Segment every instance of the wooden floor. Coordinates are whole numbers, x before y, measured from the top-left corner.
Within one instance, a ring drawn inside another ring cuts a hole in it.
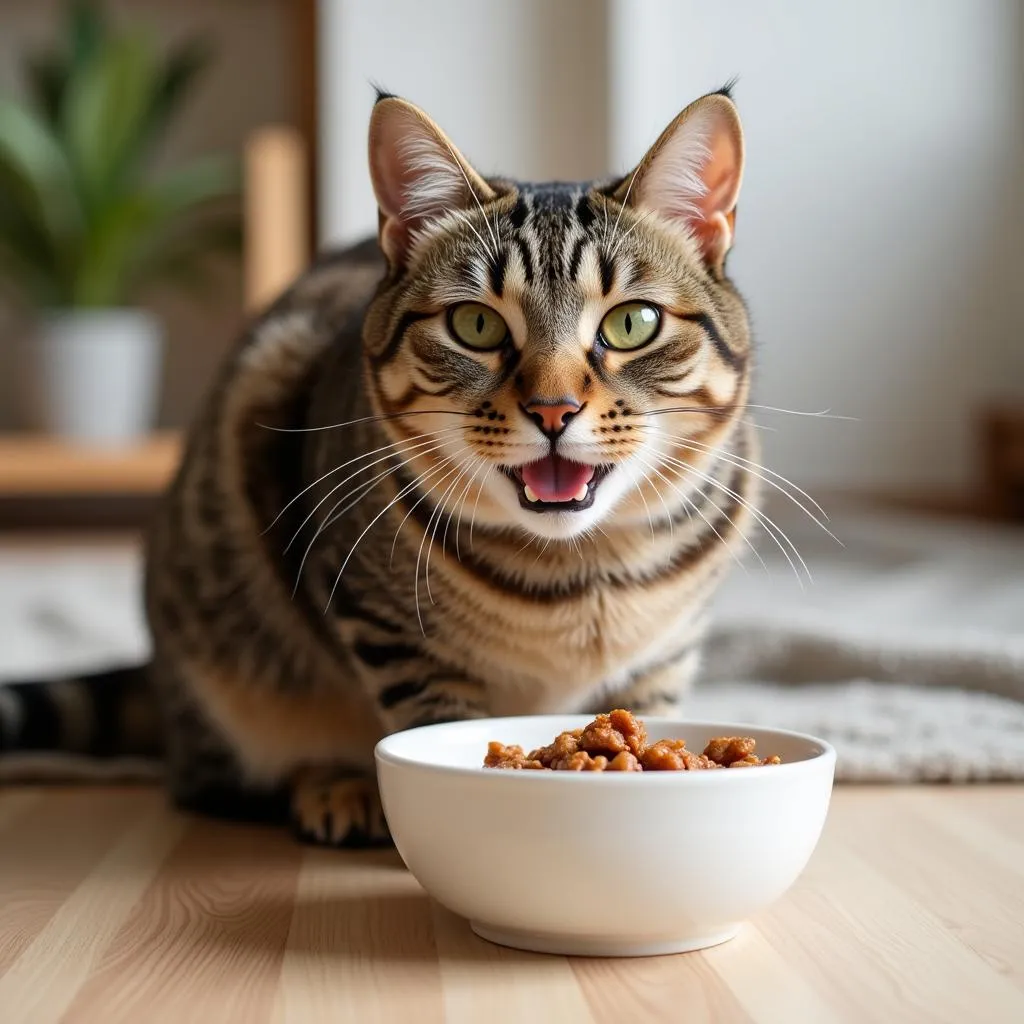
[[[200,822],[170,813],[152,788],[12,790],[0,791],[0,1022],[29,1022],[298,1022],[533,1023],[648,1021],[799,1024],[981,1021],[994,1024],[1024,1021],[1024,786],[965,788],[839,788],[821,845],[801,881],[779,905],[749,922],[735,941],[704,953],[634,961],[571,960],[505,951],[475,938],[464,923],[431,903],[392,854],[341,853],[300,847],[276,831]]]

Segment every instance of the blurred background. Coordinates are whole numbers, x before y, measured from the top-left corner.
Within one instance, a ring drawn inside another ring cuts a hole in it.
[[[981,530],[962,543],[976,551],[982,536],[1016,537],[1024,506],[1024,8],[1017,0],[868,0],[857,3],[643,0],[110,0],[100,5],[37,0],[0,0],[0,542],[0,611],[23,616],[34,585],[68,593],[74,581],[123,580],[107,602],[122,615],[135,591],[135,533],[176,463],[181,433],[247,315],[278,292],[317,249],[355,241],[375,230],[376,214],[365,166],[365,133],[375,82],[424,106],[483,171],[537,179],[593,177],[628,170],[679,108],[732,78],[747,137],[748,162],[730,271],[750,304],[758,345],[757,402],[814,416],[763,412],[765,463],[826,502],[924,516],[939,529]],[[5,648],[8,663],[32,665],[53,601]],[[76,611],[76,636],[104,630]],[[127,531],[128,546],[113,550],[112,529]]]

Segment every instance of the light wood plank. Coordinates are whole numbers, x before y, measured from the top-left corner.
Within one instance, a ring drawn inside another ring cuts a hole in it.
[[[868,793],[851,794],[832,828],[844,845],[942,922],[942,927],[1024,992],[1024,848],[990,826],[946,801],[936,801],[928,789],[891,794],[883,803]],[[878,842],[879,832],[888,838],[884,845]],[[960,879],[970,879],[970,884],[961,884]]]
[[[590,1022],[593,1018],[586,1001],[566,958],[527,953],[492,945],[474,935],[466,922],[434,903],[434,926],[441,963],[446,1024],[477,1024],[483,1020],[491,1024],[521,1024],[532,1021]]]
[[[845,808],[832,820],[804,880],[779,904],[759,917],[757,924],[773,947],[783,950],[786,961],[823,994],[829,1004],[871,1020],[897,1020],[911,1024],[958,1024],[968,1018],[1002,1021],[1024,1020],[1024,999],[1011,982],[999,974],[949,932],[938,917],[881,872],[848,849],[843,839],[841,821],[848,813]],[[890,856],[902,856],[899,848],[876,827],[873,834]],[[922,851],[922,857],[935,856],[935,849]]]
[[[49,1024],[62,1016],[168,854],[184,832],[184,822],[168,817],[163,807],[156,807],[128,831],[66,900],[33,942],[22,952],[9,971],[0,978],[0,1006],[16,1008],[18,1020],[30,1024]]]
[[[726,983],[740,1005],[756,1024],[813,1021],[817,1024],[832,1024],[850,1019],[841,1007],[834,1004],[810,984],[806,971],[794,962],[774,937],[770,938],[753,922],[746,924],[733,941],[700,954]],[[799,928],[802,922],[795,920],[792,927]]]
[[[114,842],[140,813],[145,813],[152,798],[151,791],[86,790],[72,789],[49,791],[35,799],[27,810],[8,819],[0,843],[0,975],[7,971],[93,869]]]
[[[681,955],[634,960],[624,959],[582,959],[573,961],[572,966],[596,1024],[616,1024],[635,1019],[652,1020],[674,1020],[684,1006],[686,1024],[755,1024],[755,1019],[744,1008],[708,955]],[[749,943],[748,936],[741,936],[726,946]]]
[[[315,1024],[348,1020],[377,1024],[406,1019],[428,1024],[546,1020],[601,1024],[633,1019],[677,1019],[718,1024],[773,1024],[780,1021],[928,1024],[978,1019],[994,1024],[1024,1021],[1024,793],[1024,787],[877,787],[838,787],[823,840],[806,872],[782,901],[746,924],[735,941],[700,953],[644,960],[567,960],[500,949],[474,937],[465,923],[430,902],[393,853],[346,853],[298,847],[284,831],[226,825],[174,815],[159,790],[142,788],[8,789],[0,791],[0,1019],[6,1024],[62,1019],[83,1024],[203,1020]]]
[[[278,1024],[315,1024],[349,1020],[367,1024],[386,1024],[406,1020],[424,1024],[440,1024],[444,1021],[440,975],[427,896],[405,870],[396,854],[345,852],[313,849],[305,855],[272,1019]]]
[[[144,893],[64,1017],[66,1024],[139,1024],[180,1024],[184,1021],[242,1021],[253,1024],[269,1020],[292,913],[302,851],[287,834],[268,829],[249,829],[197,820]]]

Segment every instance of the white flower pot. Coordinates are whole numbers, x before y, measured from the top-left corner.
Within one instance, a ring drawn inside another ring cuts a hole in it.
[[[85,443],[125,444],[149,432],[155,422],[162,362],[163,332],[158,319],[142,309],[104,309],[63,311],[44,314],[24,347],[27,411],[33,428]]]

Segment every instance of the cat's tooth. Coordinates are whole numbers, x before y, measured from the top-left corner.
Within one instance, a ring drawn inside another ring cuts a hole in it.
[[[588,494],[588,484],[583,484],[578,492],[574,496],[574,501],[581,502],[585,500]]]
[[[529,485],[524,485],[524,492],[528,502],[535,503],[539,501],[538,495],[533,491]]]

